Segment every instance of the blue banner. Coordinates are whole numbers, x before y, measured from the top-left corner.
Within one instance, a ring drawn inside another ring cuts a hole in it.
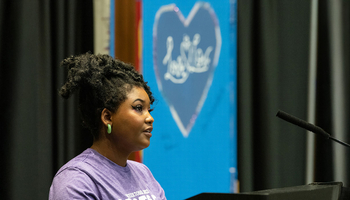
[[[153,134],[150,147],[144,150],[144,162],[151,170],[164,189],[168,199],[184,199],[203,192],[234,192],[237,179],[236,118],[236,1],[220,0],[204,1],[195,1],[143,0],[144,39],[143,60],[143,72],[145,80],[149,83],[156,99],[152,114],[155,120]]]

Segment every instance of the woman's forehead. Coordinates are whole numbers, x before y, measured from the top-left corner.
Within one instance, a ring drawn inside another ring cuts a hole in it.
[[[138,100],[146,103],[148,102],[149,104],[150,100],[149,97],[146,91],[141,87],[133,87],[127,94],[127,100],[133,101],[133,102]]]

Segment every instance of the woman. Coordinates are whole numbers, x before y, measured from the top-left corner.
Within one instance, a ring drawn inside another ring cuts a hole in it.
[[[68,68],[68,74],[67,81],[60,91],[60,95],[67,99],[76,90],[79,95],[79,108],[85,125],[90,129],[94,137],[93,145],[82,153],[65,164],[56,174],[51,185],[49,199],[131,199],[141,199],[150,200],[166,199],[163,189],[155,179],[149,169],[145,165],[127,159],[132,152],[141,150],[149,146],[152,133],[152,125],[154,120],[150,114],[150,107],[154,101],[151,91],[141,75],[131,66],[106,55],[94,55],[86,52],[86,54],[67,58],[60,64]]]

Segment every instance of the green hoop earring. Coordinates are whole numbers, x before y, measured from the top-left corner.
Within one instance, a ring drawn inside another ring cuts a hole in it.
[[[109,135],[112,131],[111,125],[109,124],[107,124],[107,132]]]

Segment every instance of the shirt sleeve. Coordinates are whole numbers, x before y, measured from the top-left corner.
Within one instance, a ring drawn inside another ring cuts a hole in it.
[[[154,177],[152,173],[149,168],[145,165],[143,165],[143,166],[145,170],[146,174],[148,174],[149,179],[152,181],[152,184],[155,189],[156,190],[158,195],[161,200],[166,200],[166,198],[165,193],[163,189],[159,183]]]
[[[91,178],[87,174],[80,170],[75,168],[67,168],[55,176],[52,183],[51,188],[50,186],[49,200],[62,200],[71,199],[78,200],[82,199],[87,200],[99,200],[99,193],[95,184]]]

